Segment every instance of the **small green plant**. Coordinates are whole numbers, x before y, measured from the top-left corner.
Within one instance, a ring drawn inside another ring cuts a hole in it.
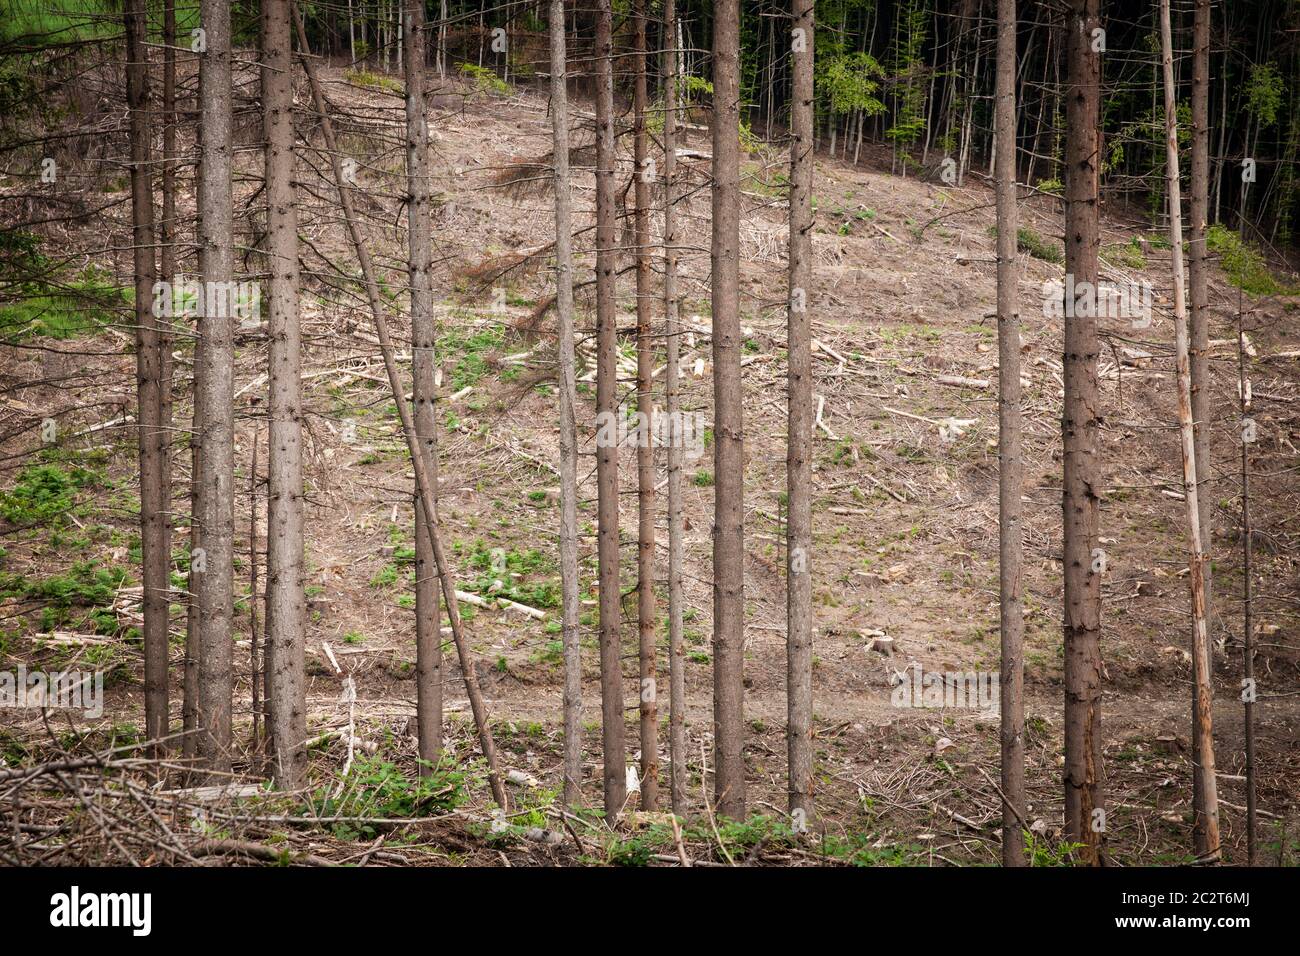
[[[465,774],[444,763],[429,765],[430,774],[411,778],[393,763],[378,756],[360,755],[355,760],[337,795],[332,794],[337,785],[333,783],[318,790],[310,801],[310,810],[320,816],[357,818],[334,824],[335,835],[341,839],[373,837],[376,831],[368,819],[412,818],[450,812],[466,800]]]
[[[1085,845],[1081,843],[1062,842],[1054,847],[1046,839],[1040,840],[1034,832],[1023,830],[1026,847],[1026,852],[1032,867],[1065,867],[1074,865],[1074,854]]]
[[[473,82],[476,90],[484,93],[501,95],[508,94],[510,90],[509,85],[505,82],[490,69],[469,63],[462,63],[459,69],[465,78]]]

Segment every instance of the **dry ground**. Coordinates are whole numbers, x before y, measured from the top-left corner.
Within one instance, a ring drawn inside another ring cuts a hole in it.
[[[998,669],[995,277],[992,191],[973,173],[961,189],[889,172],[888,156],[870,156],[859,167],[821,157],[816,172],[815,387],[821,406],[814,509],[815,693],[820,837],[791,847],[770,821],[734,838],[757,861],[991,863],[997,860],[997,720],[974,710],[903,710],[890,705],[890,680],[914,664],[930,672]],[[545,97],[531,90],[501,95],[448,83],[429,105],[434,138],[436,286],[442,299],[441,529],[466,589],[488,591],[495,578],[545,619],[493,608],[469,608],[467,626],[506,765],[535,779],[518,791],[522,809],[551,809],[560,762],[555,398],[545,372],[550,351],[550,194],[491,187],[510,162],[546,155],[550,136]],[[303,206],[307,399],[310,729],[319,734],[354,726],[359,745],[410,768],[414,716],[411,474],[346,243],[315,153],[304,153]],[[1172,323],[1159,302],[1151,329],[1103,321],[1102,539],[1110,557],[1103,588],[1104,725],[1112,859],[1126,864],[1187,860],[1190,844],[1188,601],[1172,372]],[[746,336],[746,749],[753,810],[780,819],[784,805],[784,616],[781,494],[784,488],[784,153],[774,145],[744,160],[742,310]],[[1297,752],[1296,447],[1299,364],[1267,357],[1290,346],[1299,317],[1295,300],[1248,301],[1260,442],[1254,448],[1261,704],[1257,707],[1260,791],[1267,854],[1295,861]],[[1061,278],[1061,266],[1024,254],[1021,282],[1026,448],[1026,598],[1030,815],[1049,859],[1061,825],[1060,320],[1043,311],[1043,281]],[[1212,281],[1213,460],[1217,741],[1227,859],[1242,860],[1239,555],[1236,417],[1235,287]],[[37,441],[34,423],[53,407],[64,429],[113,420],[104,397],[130,410],[133,366],[126,334],[113,332],[52,344],[64,354],[6,348],[6,418],[29,429],[5,440],[7,486]],[[368,239],[384,270],[395,314],[403,307],[400,95],[329,72],[349,151],[360,161]],[[35,577],[65,570],[74,558],[124,564],[130,559],[135,441],[128,423],[71,439],[70,447],[106,449],[114,489],[83,489],[81,520],[107,530],[78,551],[41,528],[6,535],[5,570]],[[711,455],[687,465],[685,584],[691,795],[703,812],[711,734],[710,609]],[[710,414],[707,159],[689,159],[682,262],[686,407]],[[249,501],[254,432],[261,427],[265,335],[251,330],[238,341],[239,581],[237,718],[243,741],[249,729]],[[622,843],[591,830],[557,848],[443,824],[397,830],[398,862],[620,859]],[[1151,235],[1142,221],[1108,209],[1102,239],[1108,276],[1150,279],[1163,303],[1169,292],[1168,251],[1136,252],[1129,240]],[[51,643],[32,604],[11,599],[5,613],[10,661],[83,661],[96,643]],[[141,722],[139,646],[109,641],[119,679],[92,741]],[[594,627],[584,627],[587,800],[600,803],[598,693]],[[444,666],[448,748],[465,761],[476,752],[453,654]],[[584,624],[594,624],[594,456],[583,457]],[[574,179],[581,280],[591,275],[593,176],[582,167]],[[623,456],[624,587],[635,586],[634,452]],[[1021,225],[1059,249],[1061,211],[1050,195],[1024,201]],[[41,720],[9,712],[1,729],[11,763],[41,746]],[[313,773],[326,781],[346,759],[346,732],[313,750]],[[620,325],[632,326],[635,298],[630,271],[619,281]],[[239,196],[254,195],[260,154],[245,150]],[[177,512],[186,511],[189,453],[175,457]],[[590,361],[581,368],[581,422],[593,419]],[[630,702],[636,669],[635,622],[624,631]],[[87,253],[105,243],[89,225],[65,238]],[[313,844],[338,860],[355,854],[336,833]],[[325,644],[359,689],[351,710]],[[657,853],[674,853],[661,825],[640,838]],[[129,283],[129,259],[100,252],[96,258]],[[125,206],[113,210],[115,246],[126,244]],[[988,380],[992,388],[942,384],[942,375]],[[707,131],[693,130],[686,147],[708,154]],[[629,760],[636,758],[635,704],[628,709]],[[485,820],[481,785],[463,813]],[[128,593],[116,605],[124,626],[137,611]],[[591,330],[590,289],[581,290],[582,327]],[[870,649],[879,634],[894,638],[892,655]],[[76,373],[76,388],[33,382]],[[693,853],[722,860],[705,834]],[[177,422],[188,420],[187,398],[177,389]],[[631,336],[621,342],[630,389]],[[668,538],[660,514],[660,574]],[[192,350],[180,342],[181,377]],[[179,606],[174,662],[181,662]]]

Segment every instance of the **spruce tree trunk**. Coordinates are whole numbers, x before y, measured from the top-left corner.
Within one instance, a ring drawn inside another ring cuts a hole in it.
[[[438,469],[436,404],[436,330],[433,305],[428,140],[425,99],[425,37],[423,0],[403,0],[403,37],[406,90],[408,261],[412,331],[413,415],[418,444],[436,493]],[[415,598],[417,733],[422,775],[430,775],[441,751],[442,727],[442,659],[438,577],[426,525],[430,519],[421,505],[418,488],[414,495],[415,525]]]
[[[124,10],[126,37],[126,71],[130,140],[136,342],[138,453],[140,472],[140,522],[142,553],[143,601],[142,637],[145,662],[145,732],[149,740],[163,739],[168,733],[168,685],[170,565],[170,544],[167,521],[168,463],[163,415],[162,355],[159,310],[153,307],[156,272],[149,116],[149,75],[146,12],[143,0],[128,0]],[[165,295],[168,307],[172,297]]]
[[[812,605],[812,507],[813,407],[811,341],[812,261],[812,197],[814,158],[812,147],[815,10],[813,0],[792,0],[792,66],[789,228],[787,503],[787,731],[789,808],[801,829],[810,823],[814,812],[812,697],[813,618]]]
[[[1064,355],[1064,403],[1063,426],[1064,466],[1063,513],[1065,692],[1065,828],[1068,841],[1081,843],[1080,860],[1089,866],[1102,863],[1105,822],[1101,722],[1100,591],[1106,557],[1098,546],[1100,461],[1097,321],[1086,295],[1066,304]],[[1097,284],[1099,243],[1098,134],[1100,91],[1100,58],[1093,46],[1093,30],[1100,27],[1099,0],[1071,0],[1065,28],[1067,48],[1065,172],[1065,271],[1075,284]]]
[[[1018,222],[1016,173],[1016,0],[998,0],[995,122],[997,210],[997,298],[999,362],[999,532],[1001,668],[1000,678],[1002,821],[1002,859],[1004,866],[1024,866],[1025,792],[1024,767],[1023,639],[1024,629],[1022,598],[1023,568],[1022,515],[1023,478],[1017,244]]]
[[[234,251],[232,185],[232,90],[231,7],[221,0],[202,0],[199,13],[207,50],[200,54],[200,122],[202,126],[201,172],[198,190],[200,263],[205,299],[199,324],[204,350],[201,382],[203,417],[201,508],[203,570],[197,575],[198,619],[198,666],[197,755],[205,769],[229,771],[231,756],[233,672],[233,357],[233,327]]]
[[[659,770],[658,760],[655,562],[655,493],[653,394],[654,355],[651,323],[652,299],[649,217],[649,139],[646,123],[647,97],[646,64],[647,46],[645,0],[634,0],[634,158],[635,174],[634,197],[634,228],[637,304],[637,410],[644,425],[637,446],[638,482],[638,618],[641,773],[641,810],[658,810]]]
[[[1194,806],[1197,855],[1202,862],[1218,861],[1220,842],[1212,721],[1212,700],[1208,651],[1205,567],[1208,562],[1202,540],[1191,382],[1191,364],[1184,283],[1180,185],[1177,128],[1177,104],[1173,63],[1169,0],[1161,0],[1160,6],[1166,125],[1166,177],[1170,215],[1170,234],[1173,280],[1173,316],[1175,325],[1179,427],[1181,443],[1185,509],[1188,528],[1191,601],[1192,605],[1192,650],[1195,711],[1193,717],[1193,731],[1199,758],[1193,770],[1201,803]]]
[[[306,624],[302,434],[301,331],[298,309],[299,273],[294,151],[292,43],[289,0],[262,0],[262,92],[264,116],[268,270],[269,348],[267,559],[266,596],[268,699],[273,702],[269,727],[273,755],[272,772],[277,787],[294,790],[302,784],[307,762],[306,735],[305,660]]]
[[[684,632],[682,578],[684,556],[682,494],[683,444],[672,441],[667,449],[668,573],[669,631],[671,800],[673,813],[684,817],[689,808],[686,728]],[[665,395],[666,410],[671,422],[680,423],[680,332],[677,287],[676,209],[675,204],[676,140],[679,62],[675,0],[665,0],[663,41],[665,186],[664,227],[664,285],[666,346]]]
[[[562,595],[562,643],[564,663],[563,719],[564,729],[564,804],[572,808],[582,803],[582,679],[580,641],[580,586],[578,564],[577,509],[578,504],[574,304],[567,80],[566,20],[564,0],[550,0],[551,105],[553,140],[556,244],[557,389],[559,393],[561,504],[559,545]]]
[[[715,4],[714,45],[712,244],[712,341],[715,409],[714,442],[715,511],[713,533],[713,612],[715,755],[715,803],[719,814],[741,821],[746,815],[746,798],[743,747],[744,591],[743,492],[744,464],[741,353],[739,306],[739,5],[738,0],[718,0]]]

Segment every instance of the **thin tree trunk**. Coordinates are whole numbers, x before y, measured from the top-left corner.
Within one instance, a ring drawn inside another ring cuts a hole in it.
[[[300,13],[294,20],[302,58],[319,118],[350,239],[358,260],[390,387],[412,463],[421,505],[433,519],[425,525],[462,670],[464,682],[495,800],[502,811],[508,807],[497,754],[475,668],[463,630],[454,584],[437,529],[438,513],[433,481],[420,448],[412,412],[403,398],[404,393],[379,289],[369,252],[362,239],[350,192],[343,175],[342,162],[332,122],[307,41]]]
[[[406,93],[408,222],[409,244],[408,270],[410,287],[414,421],[423,460],[436,490],[438,470],[436,396],[436,331],[433,310],[428,142],[425,97],[425,37],[423,0],[403,0]],[[436,569],[426,528],[429,518],[415,494],[415,599],[417,730],[421,775],[430,775],[441,751],[442,727],[442,666],[439,594]]]
[[[143,582],[143,645],[145,661],[145,729],[148,740],[166,738],[168,726],[168,685],[170,561],[166,492],[167,459],[162,422],[162,359],[159,334],[160,321],[153,306],[156,273],[150,139],[149,106],[149,73],[146,13],[142,0],[128,0],[124,10],[126,37],[126,70],[130,133],[136,344],[138,449],[140,473],[140,518]]]
[[[1248,862],[1252,867],[1258,864],[1258,840],[1256,798],[1254,720],[1254,704],[1256,699],[1254,669],[1253,598],[1253,559],[1252,522],[1250,508],[1250,479],[1249,442],[1246,432],[1251,413],[1251,387],[1247,372],[1244,324],[1244,292],[1239,286],[1237,327],[1241,426],[1241,474],[1243,557],[1243,674],[1241,698],[1244,706],[1245,767],[1246,789]]]
[[[566,21],[564,0],[550,0],[551,106],[553,138],[556,240],[557,381],[560,411],[560,464],[561,486],[560,547],[562,602],[562,643],[564,664],[563,720],[564,726],[564,804],[570,808],[582,803],[582,679],[580,641],[580,591],[577,530],[577,507],[578,503],[574,308],[573,299],[573,266],[567,82]]]
[[[1066,303],[1064,355],[1064,478],[1063,501],[1064,547],[1065,745],[1065,824],[1067,840],[1082,844],[1080,859],[1087,865],[1102,864],[1105,826],[1101,723],[1100,587],[1106,559],[1098,544],[1100,467],[1097,321],[1087,301]],[[1093,30],[1099,27],[1099,0],[1072,0],[1066,25],[1067,63],[1065,173],[1065,271],[1077,286],[1085,282],[1094,288],[1098,279],[1099,226],[1097,132],[1099,118],[1100,60],[1092,45]]]
[[[744,469],[741,346],[739,311],[739,1],[719,0],[715,3],[713,127],[712,318],[712,341],[714,376],[714,449],[715,507],[713,537],[714,710],[715,727],[715,799],[719,814],[738,820],[745,818],[746,802],[743,747],[744,591],[743,582],[743,475]]]
[[[684,817],[689,808],[687,793],[687,743],[685,723],[685,676],[682,568],[684,557],[682,495],[682,442],[670,442],[667,453],[667,500],[669,545],[668,568],[670,695],[670,739],[672,812]],[[680,328],[676,285],[677,267],[675,189],[679,55],[678,26],[674,0],[665,0],[664,13],[664,161],[665,192],[664,225],[665,272],[664,281],[666,352],[666,411],[675,429],[680,422]]]
[[[162,209],[158,232],[160,247],[159,279],[170,284],[176,282],[176,192],[177,119],[176,98],[175,4],[172,0],[165,2],[163,35],[164,51],[163,106]],[[172,357],[174,316],[170,307],[159,318],[160,388],[160,442],[162,457],[162,499],[166,505],[163,520],[167,544],[167,567],[170,584],[172,538],[173,534],[173,484],[171,470],[172,433],[174,417],[172,385],[175,364]],[[170,607],[169,603],[168,636],[170,640]]]
[[[1191,365],[1184,285],[1181,203],[1177,131],[1177,106],[1172,51],[1169,0],[1161,0],[1160,6],[1166,119],[1166,179],[1168,192],[1173,281],[1173,307],[1177,360],[1178,411],[1190,553],[1190,583],[1192,603],[1192,653],[1196,699],[1193,732],[1199,746],[1199,761],[1193,769],[1199,780],[1203,806],[1194,807],[1196,830],[1204,833],[1205,850],[1197,854],[1202,861],[1218,860],[1220,843],[1212,722],[1212,711],[1205,596],[1205,567],[1207,560],[1201,536],[1194,423],[1191,390]]]
[[[262,727],[261,722],[263,702],[262,694],[263,686],[261,632],[258,613],[259,578],[258,569],[259,565],[257,519],[257,480],[260,446],[260,427],[254,422],[248,489],[249,578],[250,674],[252,705],[252,726],[249,745],[253,755],[253,764],[256,769],[262,760]]]
[[[1211,423],[1209,346],[1208,273],[1206,241],[1208,209],[1209,133],[1208,121],[1209,97],[1210,0],[1196,0],[1193,34],[1193,68],[1191,102],[1192,127],[1188,259],[1190,284],[1191,404],[1195,432],[1196,470],[1199,485],[1210,495],[1211,469],[1210,465]],[[1207,632],[1213,620],[1212,601],[1211,523],[1212,507],[1204,507],[1200,514],[1200,535],[1204,553],[1205,611],[1207,625],[1206,654],[1212,670],[1214,645]],[[1199,821],[1204,819],[1204,800],[1199,777],[1194,776],[1193,804]],[[1208,851],[1204,829],[1198,825],[1194,829],[1195,852],[1200,855]],[[1199,764],[1199,735],[1193,734],[1193,764]],[[1193,714],[1198,713],[1199,684],[1193,682]]]
[[[265,172],[268,211],[269,393],[266,620],[269,693],[272,702],[270,727],[273,780],[280,789],[295,789],[302,784],[307,762],[306,748],[305,648],[307,616],[305,590],[304,499],[302,457],[301,331],[298,310],[299,278],[298,239],[294,177],[293,70],[289,0],[262,0],[262,85],[266,143]]]
[[[200,325],[204,354],[202,368],[203,418],[201,510],[203,571],[198,575],[198,756],[205,768],[219,772],[229,770],[231,758],[233,671],[233,468],[234,464],[233,393],[233,326],[234,252],[232,182],[232,70],[230,5],[220,0],[201,0],[200,14],[207,49],[200,57],[202,152],[198,202],[202,219],[199,240],[204,299]]]
[[[1016,174],[1016,0],[998,0],[995,122],[997,209],[997,297],[999,361],[999,526],[1001,665],[1000,683],[1001,707],[1002,860],[1004,866],[1024,866],[1025,789],[1024,770],[1023,635],[1022,585],[1023,579],[1022,507],[1023,479],[1017,244],[1018,220]]]
[[[812,687],[813,628],[811,559],[812,551],[812,474],[813,436],[811,332],[810,301],[812,297],[812,196],[814,161],[811,145],[814,105],[815,13],[813,0],[792,0],[792,65],[789,230],[787,503],[787,711],[788,803],[801,831],[810,823],[815,811],[813,766]]]
[[[649,218],[648,133],[646,126],[647,93],[646,74],[646,27],[645,0],[634,0],[634,163],[636,171],[634,191],[634,222],[637,304],[637,410],[643,424],[637,446],[638,474],[638,618],[640,685],[641,809],[654,812],[658,809],[659,765],[658,761],[655,564],[655,494],[653,400],[652,392],[654,361],[651,321],[652,303]]]
[[[607,427],[597,449],[600,663],[602,700],[604,804],[607,822],[612,824],[622,811],[626,800],[626,765],[620,623],[622,614],[619,570],[618,427]],[[614,134],[612,9],[610,0],[598,0],[596,18],[596,57],[597,71],[596,112],[597,134],[596,208],[597,336],[597,422],[615,426],[620,413],[617,398],[617,345],[615,275],[617,268],[615,194],[616,139]]]

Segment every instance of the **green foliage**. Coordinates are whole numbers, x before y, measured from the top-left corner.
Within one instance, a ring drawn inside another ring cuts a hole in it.
[[[1026,853],[1032,867],[1065,867],[1073,865],[1073,854],[1085,844],[1079,843],[1062,842],[1054,847],[1046,840],[1039,840],[1036,834],[1028,830],[1022,830],[1025,839]]]
[[[0,492],[0,515],[12,524],[20,526],[49,523],[59,518],[73,507],[77,491],[85,487],[99,485],[102,481],[101,474],[75,465],[70,471],[56,464],[32,464],[23,468],[13,489],[7,492]]]
[[[363,69],[349,69],[344,71],[344,76],[349,82],[362,87],[402,95],[405,91],[402,83],[393,78],[386,76],[369,72]]]
[[[354,761],[340,793],[333,796],[334,782],[319,789],[310,801],[310,812],[320,816],[389,819],[422,817],[450,812],[466,800],[466,775],[443,762],[433,765],[430,775],[410,777],[393,763],[377,756],[359,755]],[[375,825],[361,820],[335,823],[334,834],[342,839],[370,838],[376,834]]]
[[[816,60],[817,86],[827,107],[834,115],[842,115],[860,110],[869,115],[875,115],[885,111],[885,104],[875,96],[879,88],[877,78],[884,76],[885,70],[872,56],[863,52],[853,52]]]
[[[500,95],[509,94],[510,86],[498,76],[493,70],[470,63],[462,63],[460,67],[461,74],[473,83],[476,91],[489,94]]]
[[[1253,296],[1300,294],[1300,289],[1284,284],[1272,272],[1263,256],[1255,249],[1242,241],[1238,234],[1219,224],[1208,227],[1206,239],[1207,248],[1210,253],[1219,257],[1221,266],[1231,283]]]
[[[1271,127],[1276,122],[1286,89],[1286,84],[1276,64],[1272,62],[1251,65],[1249,71],[1245,91],[1246,97],[1245,108],[1261,128]]]

